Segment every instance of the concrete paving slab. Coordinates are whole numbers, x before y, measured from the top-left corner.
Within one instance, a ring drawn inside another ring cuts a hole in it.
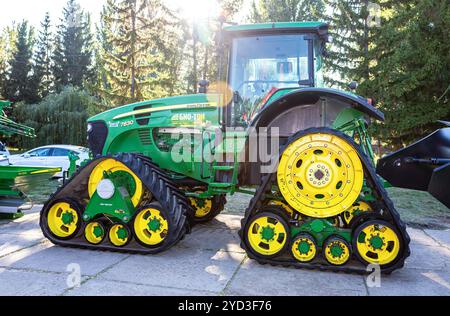
[[[177,247],[196,249],[208,250],[213,251],[223,251],[244,253],[244,250],[240,246],[240,239],[236,230],[231,230],[223,228],[212,228],[205,226],[199,226],[194,228],[191,234],[186,236],[185,239],[176,246]]]
[[[99,276],[102,279],[122,281],[148,285],[186,289],[201,290],[216,292],[223,290],[244,258],[243,254],[231,252],[197,250],[193,249],[172,248],[171,250],[155,256],[132,256],[123,261]]]
[[[39,271],[62,272],[66,272],[67,266],[73,263],[80,265],[82,275],[95,275],[113,265],[129,257],[129,255],[116,253],[94,251],[74,249],[64,248],[56,246],[48,242],[33,247],[22,250],[4,257],[0,258],[0,267],[6,267],[26,269]]]
[[[43,236],[41,230],[39,226],[39,214],[34,214],[30,215],[27,215],[21,218],[11,222],[5,223],[7,224],[0,225],[0,234],[25,234],[30,235]]]
[[[435,240],[442,246],[444,246],[450,249],[450,230],[444,230],[440,231],[436,230],[425,230],[425,232]]]
[[[241,221],[243,217],[239,215],[237,215],[219,214],[215,219],[208,223],[204,224],[199,224],[198,227],[207,227],[212,229],[219,228],[231,230],[239,230],[241,227]]]
[[[250,295],[273,296],[295,296],[299,295],[303,296],[322,295],[344,296],[353,295],[366,295],[367,293],[363,276],[340,273],[333,273],[317,271],[303,270],[291,268],[275,267],[268,265],[260,265],[256,261],[247,259],[236,274],[233,280],[225,292],[225,295],[232,295],[245,296]]]
[[[220,294],[217,292],[213,292],[193,290],[182,289],[166,287],[161,287],[115,281],[92,279],[83,284],[79,287],[68,291],[65,295],[70,296],[214,296]]]
[[[450,250],[444,247],[438,246],[427,246],[415,244],[411,244],[411,255],[406,259],[405,268],[409,268],[425,270],[445,270],[450,271]]]
[[[407,231],[411,239],[411,244],[416,244],[430,246],[440,246],[440,245],[437,241],[427,234],[422,230],[413,228],[407,228]]]
[[[59,274],[33,271],[7,270],[0,267],[0,296],[51,296],[60,295],[67,290],[67,274]]]
[[[0,257],[3,257],[11,253],[21,250],[21,249],[30,247],[42,242],[45,240],[43,237],[34,235],[26,235],[4,234],[0,234]]]
[[[423,270],[413,269],[403,269],[394,272],[389,276],[382,276],[381,280],[380,287],[368,288],[369,294],[379,296],[450,296],[450,273],[447,271]]]

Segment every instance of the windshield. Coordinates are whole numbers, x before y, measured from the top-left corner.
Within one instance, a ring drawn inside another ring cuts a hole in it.
[[[233,122],[238,123],[242,118],[238,117],[243,115],[243,120],[248,120],[260,103],[268,94],[276,89],[284,88],[297,87],[304,85],[310,85],[309,52],[308,42],[305,38],[305,35],[291,35],[286,34],[282,35],[249,37],[234,39],[232,52],[231,63],[230,85],[239,97],[240,101],[235,110]]]

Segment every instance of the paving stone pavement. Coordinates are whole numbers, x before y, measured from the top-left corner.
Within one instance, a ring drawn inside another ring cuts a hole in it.
[[[38,225],[39,217],[39,206],[20,219],[10,222],[0,221],[0,295],[75,295],[162,295],[175,296],[179,295],[198,296],[225,295],[275,296],[280,295],[324,295],[343,296],[356,295],[360,296],[375,295],[384,296],[407,295],[450,295],[450,230],[444,231],[410,229],[412,255],[407,261],[405,268],[382,278],[380,287],[369,287],[364,276],[276,267],[260,265],[248,258],[240,247],[237,232],[240,226],[240,217],[233,215],[221,215],[211,223],[197,226],[182,242],[167,252],[153,256],[132,255],[61,248],[53,245],[43,237]],[[78,266],[81,274],[81,286],[73,287]]]

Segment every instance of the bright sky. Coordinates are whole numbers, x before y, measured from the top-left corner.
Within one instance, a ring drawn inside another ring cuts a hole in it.
[[[43,19],[46,12],[49,11],[53,24],[57,24],[62,13],[63,8],[68,0],[0,0],[0,29],[14,21],[20,22],[24,19],[28,20],[33,25],[38,27]],[[210,14],[216,17],[218,12],[217,5],[215,0],[163,0],[172,8],[181,8],[184,16],[194,18],[205,18]],[[92,14],[93,21],[97,22],[101,9],[106,0],[77,0],[84,9]]]

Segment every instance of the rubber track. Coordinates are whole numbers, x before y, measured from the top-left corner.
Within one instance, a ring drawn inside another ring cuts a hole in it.
[[[122,154],[103,156],[95,159],[85,166],[77,171],[70,180],[58,189],[45,204],[41,212],[40,226],[46,238],[57,245],[65,247],[78,248],[109,251],[138,254],[154,254],[167,250],[184,237],[186,233],[190,233],[194,212],[185,195],[158,166],[151,162],[149,158],[143,155],[122,153]],[[64,199],[71,199],[77,201],[83,208],[88,198],[87,193],[87,177],[100,162],[110,158],[114,159],[122,163],[135,173],[145,186],[152,194],[154,199],[159,202],[164,209],[170,214],[169,225],[169,233],[162,245],[156,248],[146,248],[142,246],[134,240],[124,247],[119,248],[114,246],[108,242],[107,237],[100,245],[93,245],[88,243],[83,236],[84,229],[87,224],[83,222],[80,230],[74,238],[66,241],[54,238],[47,229],[44,223],[44,215],[48,208],[55,200]],[[79,194],[78,198],[74,198],[73,194]]]
[[[319,133],[328,133],[345,139],[357,152],[363,164],[367,183],[378,196],[378,202],[383,203],[383,209],[389,212],[382,215],[383,219],[387,220],[397,228],[403,240],[403,253],[398,261],[393,265],[387,268],[382,269],[382,273],[389,274],[394,271],[403,267],[406,259],[410,254],[410,238],[406,230],[406,226],[402,221],[399,214],[395,208],[393,203],[379,179],[371,162],[352,138],[338,131],[328,128],[312,128],[299,132],[289,138],[288,142],[280,151],[280,158],[285,149],[294,141],[308,134]],[[276,266],[292,267],[299,268],[339,272],[363,274],[370,273],[362,263],[352,260],[351,265],[335,266],[329,264],[325,262],[305,263],[299,262],[292,258],[273,258],[269,259],[254,255],[249,249],[245,241],[244,234],[245,229],[250,217],[254,215],[263,205],[264,196],[271,192],[272,185],[276,184],[276,173],[263,176],[262,181],[250,203],[241,222],[241,228],[238,233],[241,239],[241,246],[250,258],[255,260],[261,264],[268,264]],[[287,251],[290,253],[290,246]]]

